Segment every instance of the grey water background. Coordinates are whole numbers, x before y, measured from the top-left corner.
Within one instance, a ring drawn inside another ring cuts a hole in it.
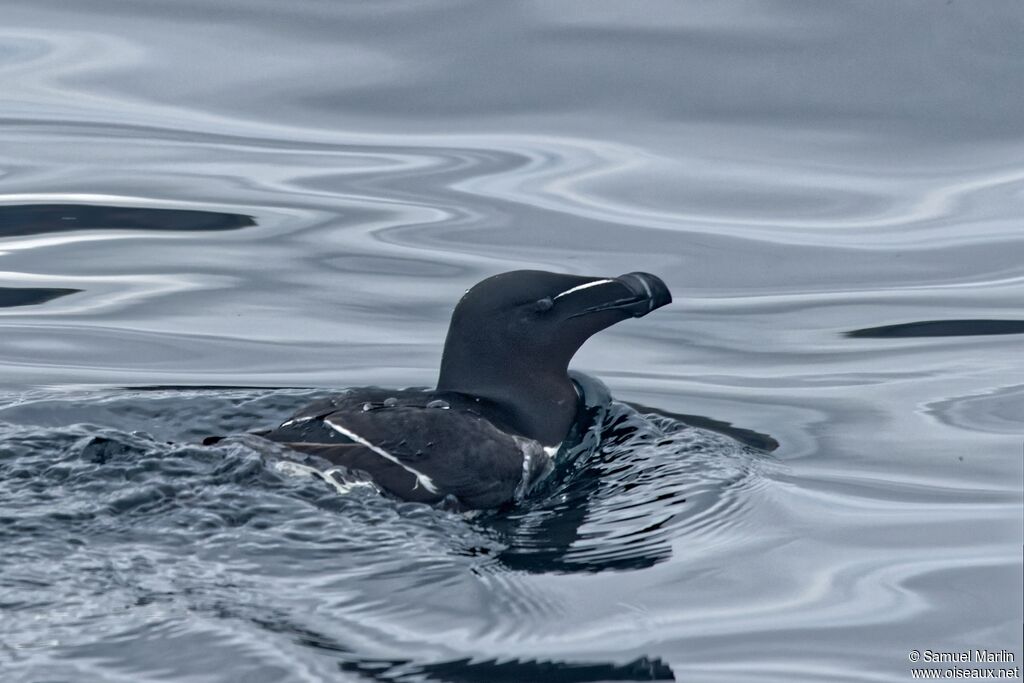
[[[1021,663],[1024,370],[1021,353],[1024,285],[1024,7],[1018,2],[526,2],[415,2],[4,0],[0,8],[0,670],[2,681],[570,681],[676,679],[682,681],[908,681],[910,650],[1010,649]],[[475,518],[386,500],[362,489],[343,496],[314,479],[289,475],[242,443],[211,449],[194,446],[200,435],[267,425],[313,395],[355,384],[431,385],[452,303],[477,279],[516,267],[601,275],[644,269],[664,277],[677,304],[597,336],[574,364],[604,379],[618,400],[728,423],[778,440],[773,454],[616,404],[605,449],[549,496],[509,516]]]

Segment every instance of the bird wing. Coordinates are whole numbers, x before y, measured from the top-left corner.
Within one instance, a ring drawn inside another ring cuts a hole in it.
[[[316,454],[335,464],[366,472],[382,488],[406,500],[436,502],[451,494],[469,508],[497,507],[514,499],[523,477],[524,458],[542,458],[547,456],[539,443],[502,431],[471,410],[417,405],[386,405],[361,402],[315,416],[308,411],[264,436],[304,452]]]

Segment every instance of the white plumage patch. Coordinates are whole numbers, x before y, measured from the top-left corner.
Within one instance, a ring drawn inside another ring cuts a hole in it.
[[[561,446],[545,447],[532,440],[513,436],[523,456],[522,469],[520,481],[516,488],[515,495],[516,500],[522,500],[533,488],[537,484],[548,476],[554,469],[553,457]]]
[[[324,420],[325,424],[339,433],[357,443],[369,449],[384,458],[398,465],[415,476],[417,481],[417,485],[422,485],[427,491],[437,494],[438,490],[430,477],[410,467],[382,448],[373,444],[345,427],[328,420]]]
[[[366,487],[376,489],[370,482],[341,482],[333,476],[335,473],[344,474],[344,468],[332,468],[322,471],[312,467],[291,461],[279,461],[275,463],[277,471],[290,475],[312,475],[329,484],[341,494],[347,494],[359,487]]]

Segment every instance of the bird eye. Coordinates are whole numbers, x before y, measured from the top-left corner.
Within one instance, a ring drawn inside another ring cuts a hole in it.
[[[535,309],[539,312],[544,312],[550,310],[554,305],[552,297],[546,297],[536,301],[535,305]]]

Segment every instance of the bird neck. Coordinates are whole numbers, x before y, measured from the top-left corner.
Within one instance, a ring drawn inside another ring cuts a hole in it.
[[[524,436],[535,439],[546,446],[556,446],[564,440],[576,417],[579,395],[565,367],[554,368],[524,367],[520,363],[486,367],[470,363],[466,366],[455,363],[446,358],[442,363],[438,386],[438,391],[453,391],[484,399],[498,407],[508,426]]]

